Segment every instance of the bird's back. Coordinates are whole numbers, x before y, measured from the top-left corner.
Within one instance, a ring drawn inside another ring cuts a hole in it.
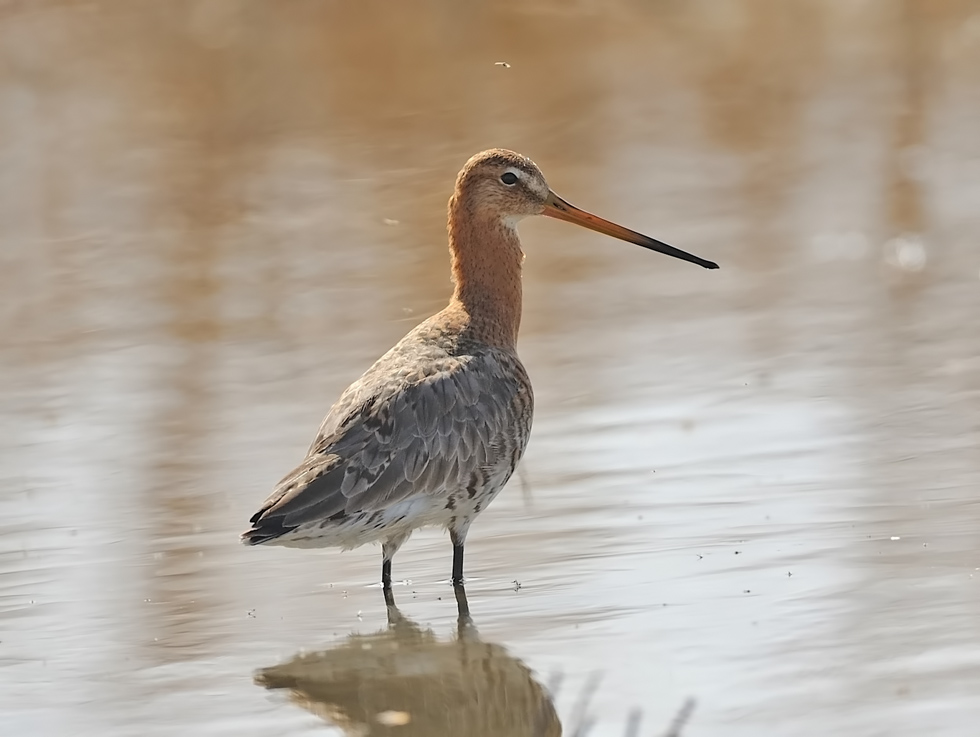
[[[270,543],[301,547],[338,546],[348,548],[430,524],[451,526],[460,515],[476,515],[505,484],[525,450],[530,430],[533,403],[530,382],[514,350],[491,346],[476,339],[445,309],[410,332],[344,392],[323,422],[305,460],[281,481],[253,519],[242,540],[251,544]]]

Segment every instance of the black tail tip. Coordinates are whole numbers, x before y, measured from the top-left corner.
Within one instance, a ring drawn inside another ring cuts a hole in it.
[[[255,528],[243,532],[240,536],[240,542],[245,545],[252,546],[263,544],[275,539],[282,533],[272,533]]]
[[[247,545],[255,545],[260,543],[256,538],[258,537],[257,533],[258,531],[254,529],[251,529],[241,533],[240,538],[239,537],[241,543]]]
[[[284,524],[283,517],[272,517],[259,520],[260,514],[252,518],[252,527],[241,534],[240,539],[243,544],[253,546],[270,542],[291,532],[295,529],[297,525]]]

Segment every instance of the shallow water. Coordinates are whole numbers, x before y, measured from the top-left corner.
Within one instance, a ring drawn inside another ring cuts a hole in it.
[[[623,736],[630,711],[642,712],[642,735],[661,733],[689,698],[696,701],[683,735],[969,735],[980,719],[980,334],[974,326],[980,307],[980,4],[973,2],[783,2],[409,4],[36,2],[0,3],[0,431],[0,732],[32,735],[555,734],[594,719],[591,735]],[[471,153],[496,144],[528,153],[569,201],[722,264],[713,273],[552,221],[521,224],[527,255],[521,353],[536,388],[536,425],[520,475],[473,527],[466,549],[471,622],[457,623],[445,534],[419,532],[395,558],[397,612],[383,605],[376,547],[346,553],[242,548],[236,536],[277,479],[301,458],[327,406],[376,356],[449,297],[443,209],[456,171]]]

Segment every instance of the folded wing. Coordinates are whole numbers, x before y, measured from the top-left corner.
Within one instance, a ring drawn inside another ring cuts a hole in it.
[[[343,524],[351,515],[379,511],[412,495],[439,494],[465,486],[473,474],[494,466],[502,454],[512,451],[514,433],[529,432],[530,412],[521,412],[521,395],[531,392],[520,364],[510,357],[484,354],[429,363],[425,375],[407,373],[403,379],[392,383],[390,371],[377,371],[388,380],[372,381],[372,371],[348,389],[327,416],[305,460],[279,483],[274,492],[251,519],[252,527],[241,536],[246,543],[257,544],[270,541],[310,523],[326,526]],[[527,422],[527,428],[514,427],[514,423]]]

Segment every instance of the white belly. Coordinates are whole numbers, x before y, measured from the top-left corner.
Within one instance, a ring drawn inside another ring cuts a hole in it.
[[[451,527],[461,518],[470,522],[496,497],[511,475],[509,467],[489,476],[487,484],[471,494],[465,489],[416,494],[378,511],[355,514],[342,522],[322,521],[303,525],[265,544],[299,548],[339,547],[346,550],[410,533],[417,529],[430,526]]]

